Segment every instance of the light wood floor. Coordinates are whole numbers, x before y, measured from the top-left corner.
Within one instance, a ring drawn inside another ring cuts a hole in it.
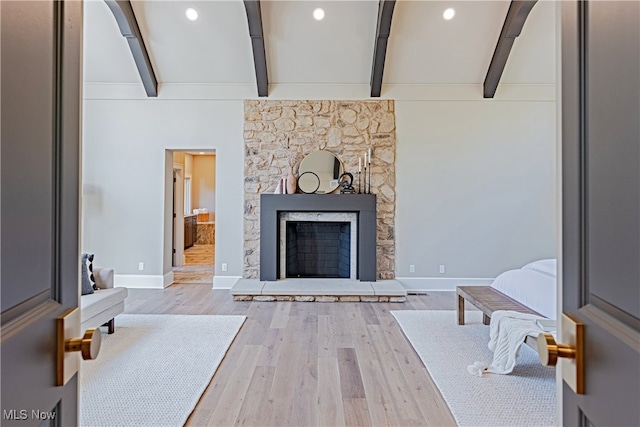
[[[215,245],[194,245],[184,251],[185,259],[185,264],[181,267],[173,267],[174,279],[173,284],[179,284],[204,283],[212,285],[215,272],[214,264],[215,250]]]
[[[435,292],[428,295],[410,295],[406,303],[318,303],[296,302],[234,302],[228,291],[212,290],[208,285],[173,285],[163,290],[130,289],[125,312],[132,313],[202,314],[229,314],[246,315],[247,319],[187,423],[191,426],[385,426],[442,426],[455,425],[452,415],[426,370],[389,311],[408,309],[455,309],[455,296],[453,292]]]
[[[185,261],[185,266],[211,266],[214,264],[215,254],[215,246],[212,244],[208,244],[206,245],[194,245],[188,248],[184,251]]]
[[[213,265],[209,266],[191,266],[173,267],[174,279],[172,284],[207,284],[212,285],[215,271]]]

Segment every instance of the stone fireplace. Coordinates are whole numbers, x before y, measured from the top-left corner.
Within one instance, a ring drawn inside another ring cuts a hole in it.
[[[336,212],[281,212],[280,216],[279,260],[280,266],[280,279],[291,278],[357,278],[357,214],[353,212],[340,213]]]
[[[272,194],[281,178],[286,177],[291,170],[297,177],[299,163],[309,153],[320,150],[327,150],[337,155],[343,163],[346,171],[357,177],[358,160],[370,147],[373,151],[371,170],[371,196],[375,195],[373,234],[372,251],[366,256],[375,259],[375,268],[362,277],[362,231],[358,229],[358,253],[350,255],[356,259],[358,280],[376,280],[394,279],[395,253],[395,148],[396,144],[394,100],[245,100],[244,109],[245,176],[244,181],[244,256],[243,279],[254,279],[269,277],[272,281],[280,278],[280,260],[274,258],[268,274],[263,275],[263,231],[261,198],[265,195],[278,196]],[[343,198],[369,196],[364,194],[349,195],[329,194],[308,195],[323,198],[339,197]],[[274,254],[279,243],[274,239],[266,250]],[[273,217],[274,225],[280,220]],[[338,208],[337,212],[346,212]]]

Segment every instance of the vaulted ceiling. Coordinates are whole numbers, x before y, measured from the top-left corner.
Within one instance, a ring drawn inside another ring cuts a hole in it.
[[[260,1],[269,84],[370,84],[371,77],[379,2],[375,1]],[[482,84],[484,80],[509,7],[510,1],[396,1],[384,68],[383,85]],[[240,0],[228,1],[134,1],[132,5],[161,91],[163,84],[257,84],[245,5]],[[103,1],[92,0],[85,3],[84,80],[88,83],[141,83],[126,39],[122,36],[112,13]],[[554,1],[538,1],[529,15],[521,35],[516,40],[501,78],[501,84],[551,84],[555,82],[556,6]],[[185,17],[185,9],[193,6],[199,13],[199,20],[192,22]],[[326,16],[322,21],[313,20],[312,12],[315,8],[323,8]],[[451,6],[457,12],[452,20],[443,20],[443,11]]]

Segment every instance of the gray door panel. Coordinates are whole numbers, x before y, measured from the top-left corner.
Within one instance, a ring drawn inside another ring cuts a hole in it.
[[[34,296],[51,288],[52,254],[53,241],[51,227],[53,219],[52,184],[55,126],[54,116],[55,60],[54,43],[51,39],[54,33],[55,9],[52,2],[45,7],[36,2],[2,2],[2,149],[1,153],[2,211],[2,312],[24,300],[26,296]],[[23,267],[26,259],[36,260],[29,269]],[[39,25],[31,23],[32,17]],[[20,282],[20,287],[11,285]]]
[[[586,46],[588,86],[587,109],[587,149],[586,153],[588,229],[587,239],[589,243],[589,292],[637,318],[640,318],[640,262],[638,258],[640,237],[640,205],[637,198],[640,193],[640,25],[640,4],[636,2],[610,2],[594,1],[589,3],[587,17],[588,38]],[[611,277],[616,278],[616,286],[611,285]]]
[[[585,394],[577,395],[565,383],[563,406],[564,425],[627,426],[640,424],[640,270],[640,2],[565,1],[562,5],[563,222],[563,311],[576,317],[585,325]]]
[[[46,424],[68,426],[77,425],[77,375],[64,386],[56,387],[56,318],[69,309],[79,306],[79,234],[79,154],[80,150],[82,3],[78,1],[48,1],[0,1],[1,37],[1,217],[1,304],[0,333],[2,425],[39,425]]]

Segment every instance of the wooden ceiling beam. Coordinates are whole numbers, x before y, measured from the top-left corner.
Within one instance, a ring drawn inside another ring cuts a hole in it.
[[[261,97],[268,97],[268,78],[264,39],[263,32],[263,28],[261,16],[261,6],[259,0],[244,0],[244,4],[247,16],[249,32],[251,39],[258,94]]]
[[[141,33],[133,10],[129,0],[104,0],[114,16],[118,25],[122,35],[126,38],[147,95],[149,97],[158,97],[158,83]]]
[[[379,6],[373,60],[371,79],[371,97],[380,97],[387,48],[388,38],[390,34],[393,12],[396,0],[379,0]]]
[[[516,38],[520,35],[529,13],[537,2],[537,0],[512,0],[499,37],[483,86],[483,94],[484,98],[493,98],[497,89],[502,74],[506,65],[511,50]]]

